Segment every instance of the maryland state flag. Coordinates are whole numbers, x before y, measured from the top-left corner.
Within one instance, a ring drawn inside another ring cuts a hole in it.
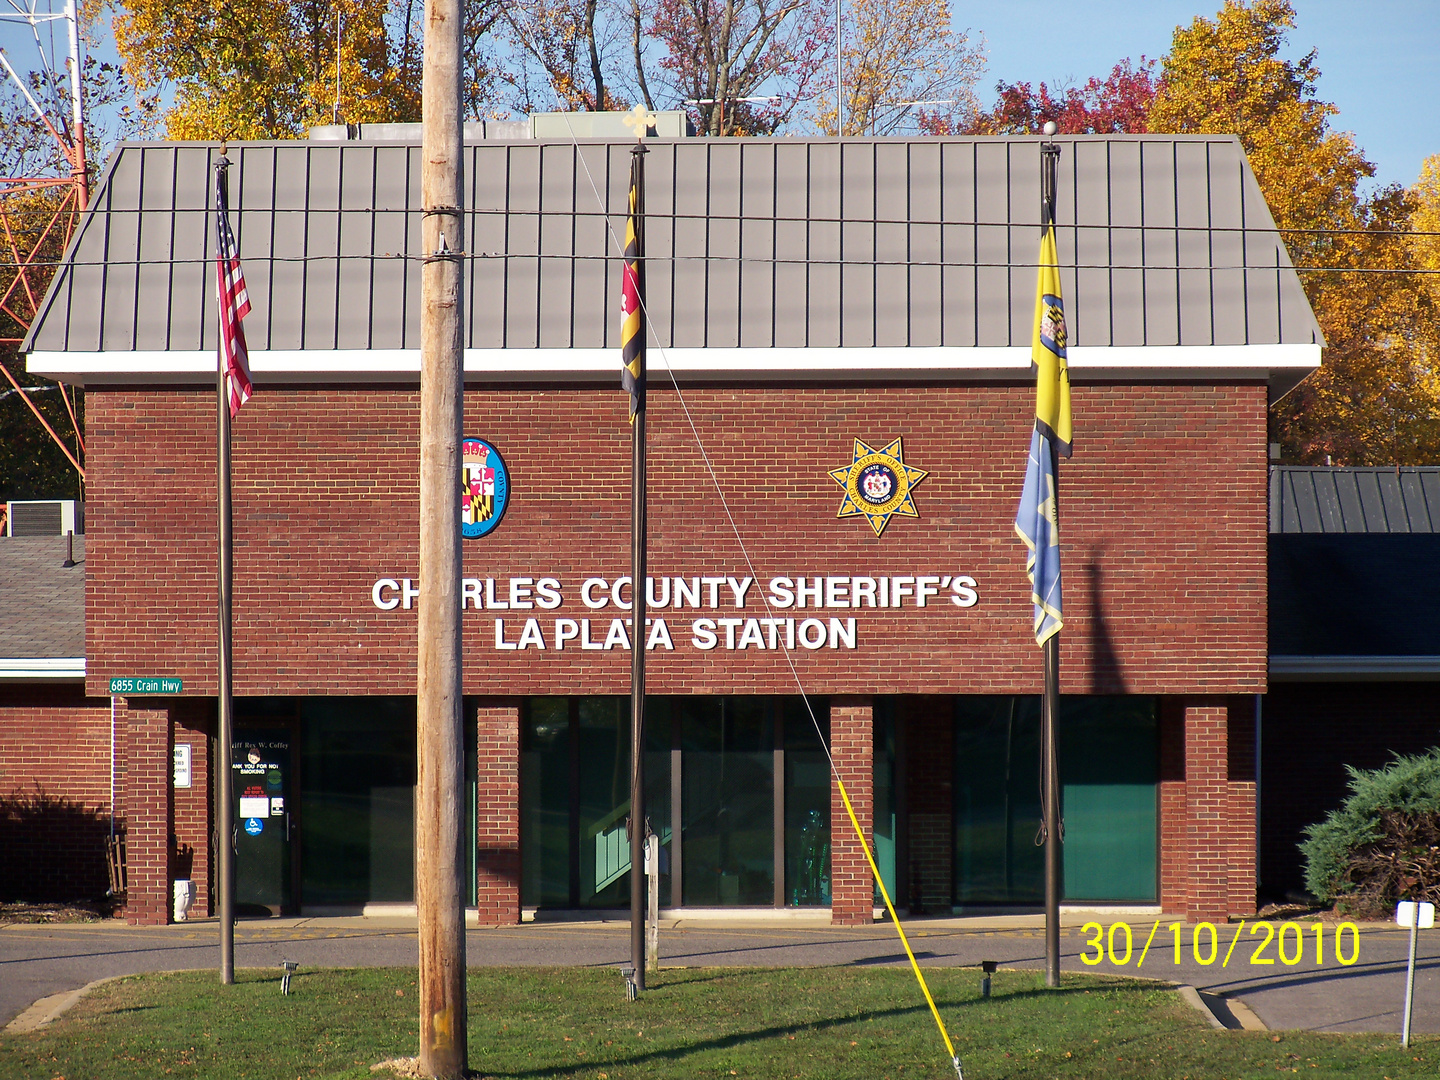
[[[642,249],[641,193],[643,184],[643,156],[635,153],[632,159],[622,276],[622,315],[621,334],[622,356],[622,386],[630,395],[629,419],[633,423],[637,412],[644,407],[646,383],[644,313],[643,309],[644,275],[641,261]]]
[[[1040,646],[1063,627],[1056,471],[1059,457],[1070,457],[1072,436],[1070,390],[1066,356],[1066,333],[1053,222],[1053,201],[1045,202],[1032,345],[1032,364],[1037,376],[1036,416],[1021,499],[1015,522],[1016,532],[1029,549],[1026,571],[1032,583],[1035,640]]]

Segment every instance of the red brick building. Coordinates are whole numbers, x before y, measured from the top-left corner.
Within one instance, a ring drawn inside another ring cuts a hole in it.
[[[663,846],[662,903],[673,910],[821,908],[841,923],[870,919],[874,884],[830,783],[827,746],[902,906],[958,914],[1039,903],[1037,697],[1041,678],[1022,548],[1012,528],[1034,407],[1028,370],[1038,232],[1038,139],[676,140],[652,142],[647,186],[651,385],[647,805]],[[201,911],[209,906],[216,762],[236,770],[241,910],[354,910],[412,899],[418,389],[418,145],[366,138],[232,147],[232,208],[254,312],[246,323],[257,390],[234,424],[236,746],[216,747],[216,554],[212,145],[127,144],[114,157],[27,344],[29,368],[87,386],[86,704],[113,701],[132,920],[165,920],[175,878],[196,880]],[[1320,334],[1237,141],[1202,136],[1062,139],[1059,236],[1074,385],[1075,454],[1061,469],[1065,601],[1061,656],[1066,901],[1219,919],[1255,910],[1255,716],[1266,682],[1266,398],[1319,364]],[[619,266],[609,232],[621,224],[629,145],[488,140],[476,129],[467,164],[466,432],[501,458],[508,500],[496,525],[465,544],[465,643],[475,904],[482,922],[514,922],[525,912],[619,908],[627,869],[629,425],[617,379]],[[832,474],[877,450],[908,467],[915,515],[897,512],[879,534],[864,517],[837,517],[844,492]],[[74,726],[5,691],[5,727],[24,722],[28,742],[61,745]],[[189,747],[190,787],[173,784],[175,747]]]

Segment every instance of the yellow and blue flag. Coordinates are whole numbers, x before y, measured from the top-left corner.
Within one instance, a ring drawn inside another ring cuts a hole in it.
[[[621,335],[622,357],[622,388],[630,393],[629,417],[632,424],[637,412],[644,407],[646,388],[643,266],[641,262],[641,224],[640,203],[643,180],[641,158],[636,154],[632,159],[622,274]]]
[[[1031,362],[1037,377],[1036,414],[1023,489],[1015,523],[1016,532],[1029,549],[1026,571],[1032,583],[1035,640],[1040,646],[1063,627],[1056,475],[1059,457],[1070,457],[1072,436],[1069,376],[1066,359],[1066,332],[1052,212],[1048,206],[1040,251]]]

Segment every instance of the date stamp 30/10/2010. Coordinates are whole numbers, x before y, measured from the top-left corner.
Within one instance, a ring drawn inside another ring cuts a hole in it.
[[[1333,927],[1333,939],[1327,952],[1327,928],[1321,924],[1255,922],[1239,921],[1232,930],[1205,921],[1188,927],[1178,922],[1165,925],[1172,941],[1155,941],[1163,923],[1154,922],[1133,964],[1139,970],[1155,944],[1160,955],[1169,954],[1175,966],[1180,966],[1187,932],[1189,936],[1189,951],[1195,963],[1206,967],[1219,961],[1223,969],[1234,959],[1256,966],[1279,964],[1292,967],[1303,963],[1308,953],[1316,967],[1331,962],[1350,967],[1359,960],[1359,930],[1355,923],[1345,921]],[[1087,922],[1080,931],[1087,938],[1079,957],[1085,965],[1096,966],[1106,962],[1118,967],[1128,966],[1136,952],[1136,936],[1128,923],[1118,922],[1105,926],[1097,922]]]

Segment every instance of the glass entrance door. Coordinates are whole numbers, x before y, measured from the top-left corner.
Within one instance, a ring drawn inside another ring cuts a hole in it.
[[[236,915],[283,915],[294,910],[292,891],[292,786],[291,731],[287,728],[266,728],[239,731],[232,744],[233,796],[235,800]]]

